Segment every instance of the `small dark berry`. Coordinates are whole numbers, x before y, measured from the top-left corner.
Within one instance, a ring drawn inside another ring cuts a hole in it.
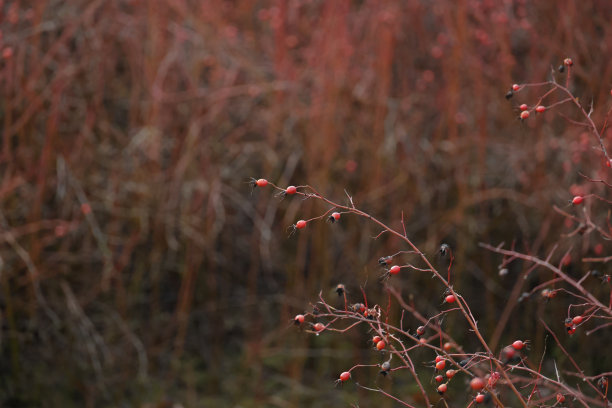
[[[511,90],[509,91],[505,94],[505,98],[508,100],[512,98],[513,96],[513,91]]]
[[[558,70],[561,73],[563,73],[565,69],[565,66],[563,65],[559,65]]]

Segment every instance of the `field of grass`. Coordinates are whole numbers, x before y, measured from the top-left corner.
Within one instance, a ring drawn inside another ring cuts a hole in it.
[[[337,375],[356,364],[380,364],[367,330],[312,335],[292,324],[295,314],[311,311],[320,294],[334,306],[344,307],[333,288],[344,283],[350,302],[364,301],[360,287],[397,325],[403,309],[386,292],[378,259],[409,247],[360,217],[344,216],[338,223],[311,222],[306,229],[291,233],[295,221],[319,216],[331,208],[320,200],[277,196],[271,188],[252,188],[250,178],[265,178],[280,186],[309,184],[331,200],[346,205],[350,194],[356,206],[400,231],[405,224],[406,235],[445,273],[447,264],[436,255],[442,242],[453,248],[453,287],[466,298],[490,347],[497,350],[517,339],[530,340],[529,362],[536,367],[545,352],[542,371],[575,388],[574,366],[540,322],[544,320],[587,377],[612,371],[611,326],[586,335],[599,324],[589,321],[570,337],[562,324],[576,298],[562,292],[550,299],[535,295],[518,302],[520,296],[555,276],[543,267],[523,278],[530,262],[515,260],[500,274],[503,257],[478,244],[500,245],[544,259],[557,246],[549,261],[576,279],[597,269],[582,285],[606,305],[611,286],[600,278],[611,272],[608,262],[583,262],[583,258],[610,256],[610,187],[584,177],[612,182],[598,139],[582,123],[586,118],[570,101],[521,121],[519,104],[534,106],[548,87],[527,87],[506,100],[511,85],[555,80],[565,85],[568,73],[557,70],[567,56],[573,59],[568,86],[600,131],[605,148],[612,148],[612,131],[606,126],[612,102],[612,3],[608,1],[370,0],[3,0],[0,11],[0,407],[275,407],[402,406],[384,395],[357,387],[354,382],[398,395],[410,405],[423,407],[419,388],[405,370],[383,378],[376,369],[356,371],[351,382],[335,387]],[[427,317],[441,309],[443,289],[428,273],[404,273],[387,283]],[[483,351],[461,315],[447,315],[443,328],[471,352]],[[420,377],[436,403],[431,350],[418,349],[413,357]],[[466,406],[469,397],[462,379],[449,384],[448,406]],[[548,106],[566,97],[555,92],[541,102]],[[414,329],[419,322],[407,314],[402,324]],[[588,197],[579,207],[568,204],[575,195]],[[570,398],[563,406],[581,406]]]

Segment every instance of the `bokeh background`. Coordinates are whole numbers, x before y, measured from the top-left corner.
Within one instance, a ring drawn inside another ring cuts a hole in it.
[[[405,248],[391,238],[364,220],[345,216],[339,224],[316,223],[290,237],[288,229],[297,219],[319,216],[329,208],[316,201],[277,197],[270,188],[252,190],[249,177],[264,177],[281,186],[311,184],[334,200],[346,203],[345,189],[358,206],[398,229],[403,211],[409,237],[433,259],[440,243],[450,243],[455,255],[455,287],[469,300],[484,334],[497,347],[517,338],[532,340],[532,360],[538,361],[547,339],[536,317],[541,316],[563,338],[564,344],[589,375],[610,369],[611,357],[593,352],[605,345],[611,331],[562,336],[569,298],[560,296],[549,302],[535,298],[516,304],[519,294],[552,277],[542,269],[520,282],[516,280],[525,265],[513,262],[507,276],[498,275],[499,257],[478,247],[479,242],[511,245],[542,257],[558,242],[555,263],[569,250],[564,266],[576,277],[594,266],[579,261],[600,243],[606,255],[611,247],[595,233],[566,235],[577,227],[553,210],[554,205],[580,216],[567,202],[576,192],[606,194],[603,185],[586,183],[576,172],[607,179],[609,172],[592,136],[564,119],[580,119],[575,109],[567,105],[522,122],[518,118],[518,103],[534,104],[542,90],[522,91],[509,101],[503,97],[513,83],[548,81],[565,56],[574,59],[571,87],[601,126],[611,103],[612,3],[606,0],[561,1],[277,0],[22,0],[3,0],[1,4],[0,119],[0,405],[8,407],[168,407],[398,406],[393,401],[354,386],[334,387],[338,374],[357,363],[380,363],[363,330],[313,337],[290,324],[295,313],[310,310],[320,291],[335,303],[334,285],[343,282],[352,301],[360,300],[359,285],[364,286],[370,303],[386,303],[376,259]],[[392,283],[425,315],[440,309],[442,287],[426,275],[404,274]],[[418,391],[406,373],[384,379],[366,368],[353,374],[362,385],[380,386],[418,405]],[[480,350],[459,316],[445,322],[447,330],[469,350]],[[608,204],[588,200],[585,209],[593,220],[605,226]],[[566,366],[566,358],[549,342],[547,370]],[[424,364],[434,357],[423,350],[414,355],[426,383],[433,371]],[[603,300],[610,289],[592,278],[585,285]],[[497,324],[508,304],[512,312]],[[460,396],[462,383],[450,387]],[[400,316],[394,304],[391,318]],[[407,316],[405,326],[417,324]]]

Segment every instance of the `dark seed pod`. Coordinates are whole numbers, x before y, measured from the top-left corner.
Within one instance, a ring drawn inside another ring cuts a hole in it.
[[[391,367],[390,368],[390,363],[387,361],[381,364],[381,369],[379,373],[385,376],[387,375]]]
[[[344,294],[345,290],[345,286],[342,284],[338,284],[335,290],[338,295],[338,296],[342,296]]]
[[[606,377],[602,377],[598,380],[597,384],[603,393],[605,393],[607,392],[608,384],[608,378]]]
[[[383,257],[379,258],[378,263],[382,266],[386,266],[391,263],[392,257],[390,256],[386,256],[388,257]]]
[[[511,90],[509,91],[505,94],[505,98],[508,100],[512,98],[513,96],[513,91]]]
[[[364,304],[360,303],[357,303],[352,305],[352,308],[354,312],[363,313],[366,309]]]
[[[565,69],[565,66],[563,65],[559,65],[558,70],[561,73],[563,73]]]

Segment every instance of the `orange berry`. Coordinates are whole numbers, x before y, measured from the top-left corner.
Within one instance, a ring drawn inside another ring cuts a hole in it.
[[[442,361],[437,362],[435,366],[437,370],[443,370],[445,368],[446,364],[445,360],[440,360]]]
[[[319,332],[323,330],[324,330],[325,326],[322,323],[318,322],[320,323],[316,323],[314,326],[315,331]]]
[[[457,371],[452,369],[450,369],[446,371],[446,377],[450,379],[453,378]]]
[[[582,196],[575,196],[572,200],[572,204],[575,205],[579,205],[584,201],[584,197]]]
[[[383,350],[385,348],[386,344],[382,339],[381,341],[377,342],[376,347],[379,350]]]
[[[484,388],[484,381],[480,378],[476,377],[472,379],[470,383],[470,387],[475,391],[478,391]]]
[[[579,315],[577,316],[576,316],[572,319],[572,323],[575,325],[579,325],[583,321],[583,317]]]
[[[438,386],[437,390],[440,395],[444,394],[447,390],[447,386],[446,384],[442,384]]]
[[[344,382],[351,378],[351,374],[348,372],[342,372],[339,377],[340,381]]]

